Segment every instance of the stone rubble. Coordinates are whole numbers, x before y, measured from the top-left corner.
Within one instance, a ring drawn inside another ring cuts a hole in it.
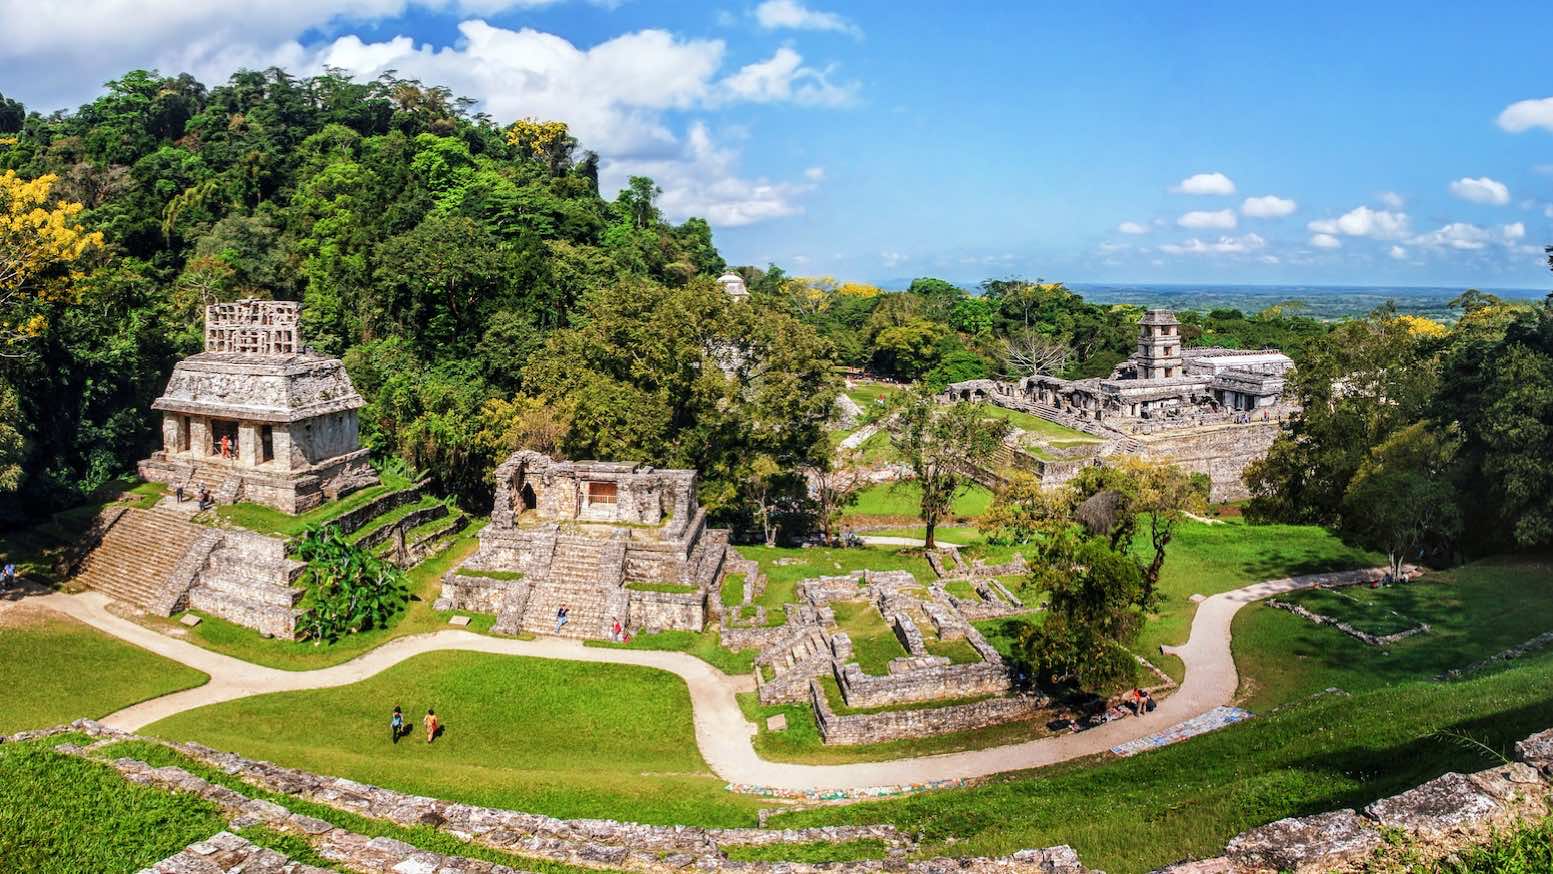
[[[278,852],[260,847],[239,836],[223,830],[212,837],[191,844],[182,851],[147,868],[141,870],[138,874],[224,874],[228,872],[241,872],[245,874],[330,874],[325,869],[292,861]]]

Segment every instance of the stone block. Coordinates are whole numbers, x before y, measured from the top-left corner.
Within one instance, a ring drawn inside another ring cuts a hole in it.
[[[1549,729],[1533,735],[1517,743],[1515,747],[1515,755],[1517,759],[1541,770],[1553,776],[1553,729]]]
[[[1230,859],[1247,867],[1291,871],[1297,874],[1312,874],[1329,870],[1369,856],[1382,842],[1382,835],[1351,808],[1311,816],[1286,818],[1242,833],[1227,844],[1227,854]]]
[[[766,723],[767,731],[776,732],[787,730],[788,724],[785,715],[779,714],[768,718]]]
[[[1183,861],[1156,870],[1150,874],[1239,874],[1241,869],[1230,858],[1221,856],[1212,859]]]
[[[1365,814],[1384,826],[1400,829],[1411,834],[1432,838],[1460,829],[1466,829],[1492,821],[1502,810],[1501,801],[1471,778],[1451,771],[1436,779],[1395,796],[1374,802],[1365,808]]]
[[[1207,596],[1195,593],[1189,597],[1189,601],[1194,604],[1201,603],[1207,599]]]
[[[467,627],[470,623],[471,617],[463,615],[455,615],[449,619],[449,625],[460,627]]]
[[[187,613],[178,620],[183,625],[192,628],[198,626],[202,621],[200,617],[191,613]]]

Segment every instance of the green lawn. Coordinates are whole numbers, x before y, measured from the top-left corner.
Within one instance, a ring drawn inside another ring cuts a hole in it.
[[[145,734],[200,742],[253,757],[420,794],[567,817],[613,817],[658,823],[751,824],[758,799],[728,795],[703,762],[695,744],[688,690],[677,676],[652,669],[458,652],[440,652],[415,657],[362,682],[338,688],[263,695],[189,711],[150,726]],[[399,704],[411,715],[415,732],[395,746],[386,731],[390,710]],[[445,736],[429,746],[420,733],[419,721],[428,706],[436,708],[446,728]]]
[[[909,655],[893,631],[873,604],[865,601],[842,601],[831,603],[839,629],[849,635],[853,648],[853,658],[866,674],[881,676],[887,674],[890,660]]]
[[[1408,617],[1430,624],[1430,631],[1381,648],[1368,646],[1330,627],[1318,625],[1284,611],[1258,604],[1244,608],[1235,619],[1233,648],[1248,706],[1262,711],[1333,687],[1357,693],[1413,681],[1426,681],[1449,670],[1461,668],[1553,629],[1553,567],[1531,559],[1492,559],[1422,577],[1419,581],[1377,590],[1353,588],[1318,594],[1328,598],[1338,593],[1374,601]]]
[[[291,515],[266,506],[249,503],[239,503],[217,507],[215,513],[223,520],[244,528],[262,533],[288,537],[300,533],[309,525],[330,521],[386,493],[409,487],[412,483],[405,477],[389,472],[380,474],[380,484],[359,490],[337,501],[329,501],[311,511],[298,515]]]
[[[0,735],[23,730],[52,726],[82,718],[97,718],[145,700],[206,683],[207,675],[121,641],[64,615],[22,604],[0,614]]]
[[[1056,446],[1068,446],[1103,442],[1101,438],[1084,432],[1075,430],[1024,412],[991,406],[992,415],[1008,422],[1013,426],[1036,436],[1041,442]]]
[[[0,867],[7,871],[41,874],[141,870],[225,828],[225,819],[214,804],[193,796],[169,793],[127,782],[110,766],[53,752],[52,746],[63,738],[28,743],[0,745]]]
[[[700,632],[677,630],[637,634],[626,644],[603,641],[586,641],[584,645],[611,648],[647,650],[662,650],[683,652],[696,656],[729,675],[750,674],[753,670],[757,650],[730,651],[721,646],[718,632],[713,627]]]
[[[1452,684],[1418,681],[1344,698],[1322,699],[1129,759],[1077,761],[1039,771],[1009,776],[977,787],[779,815],[768,821],[772,827],[889,822],[923,838],[922,854],[998,855],[1022,848],[1068,844],[1075,847],[1086,865],[1117,874],[1139,874],[1182,858],[1215,856],[1235,833],[1283,817],[1358,806],[1416,785],[1449,770],[1468,771],[1490,767],[1495,761],[1438,735],[1443,730],[1465,733],[1499,750],[1553,723],[1553,656],[1545,655],[1505,671]]]
[[[892,385],[860,384],[843,392],[864,409],[865,413],[870,410],[877,401],[891,397],[902,391],[904,387]]]
[[[755,603],[766,608],[769,625],[780,625],[786,621],[781,605],[796,601],[796,585],[799,581],[824,575],[842,575],[857,570],[904,570],[910,572],[918,581],[926,583],[935,578],[927,561],[919,556],[905,554],[901,548],[880,547],[848,548],[801,548],[740,546],[736,549],[744,558],[758,562],[767,579],[766,587]]]
[[[963,638],[948,640],[941,640],[931,637],[925,641],[926,648],[931,654],[948,658],[952,664],[972,664],[982,661],[980,653]]]
[[[912,480],[905,480],[894,483],[880,483],[866,488],[859,494],[857,502],[848,508],[845,514],[849,517],[918,517],[921,496],[920,487]],[[974,518],[986,512],[993,498],[990,490],[978,485],[973,485],[956,499],[951,506],[951,515],[961,518]]]
[[[745,580],[745,573],[727,573],[722,581],[719,594],[720,602],[724,608],[729,610],[739,607],[743,602],[743,591]]]
[[[445,629],[453,612],[433,610],[432,605],[439,595],[443,575],[474,552],[478,545],[477,534],[481,523],[475,523],[459,534],[441,551],[407,572],[412,601],[386,627],[346,636],[332,644],[316,644],[311,641],[287,641],[264,638],[255,630],[197,611],[203,621],[193,629],[186,629],[188,642],[250,662],[284,670],[311,670],[344,663],[397,637]],[[177,631],[176,617],[169,620],[146,617],[140,620],[151,627]],[[477,616],[467,630],[488,631],[494,617]]]
[[[939,526],[935,530],[935,543],[961,546],[981,543],[983,539],[981,534],[975,527],[967,525],[963,526]],[[920,540],[925,537],[925,526],[919,525],[878,529],[869,529],[862,532],[863,536],[885,536],[910,538]]]
[[[1307,590],[1286,596],[1279,600],[1296,604],[1316,614],[1333,618],[1364,632],[1381,636],[1403,632],[1419,625],[1419,620],[1398,612],[1395,607],[1408,607],[1413,595],[1398,586],[1379,589],[1360,588]]]

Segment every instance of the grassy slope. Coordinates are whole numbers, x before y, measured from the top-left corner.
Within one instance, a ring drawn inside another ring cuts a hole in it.
[[[1372,598],[1401,614],[1429,624],[1431,631],[1382,648],[1370,647],[1331,628],[1319,626],[1284,611],[1257,604],[1243,609],[1235,620],[1233,650],[1242,675],[1242,695],[1252,709],[1268,709],[1333,686],[1357,693],[1413,680],[1426,680],[1451,669],[1461,668],[1553,629],[1553,566],[1529,559],[1494,559],[1423,577],[1419,582],[1377,590],[1347,590],[1357,596]]]
[[[60,724],[80,718],[96,718],[148,699],[206,683],[207,675],[121,641],[63,615],[23,605],[0,615],[0,734]]]
[[[264,695],[189,711],[153,725],[145,732],[164,737],[194,740],[250,756],[420,794],[570,817],[608,816],[662,823],[686,822],[749,825],[758,800],[728,795],[701,759],[695,743],[688,690],[675,675],[648,669],[443,651],[416,657],[362,682],[339,688]],[[399,704],[410,714],[416,731],[396,745],[390,743],[386,727],[391,708]],[[446,727],[446,735],[428,746],[418,723],[428,706],[436,708]]]
[[[190,843],[211,836],[225,827],[225,820],[213,804],[191,796],[174,794],[127,783],[107,765],[58,754],[42,742],[0,746],[0,868],[44,874],[92,871],[137,871],[172,855]]]
[[[765,590],[755,603],[767,607],[768,622],[781,625],[786,619],[780,605],[796,601],[796,584],[801,580],[826,575],[842,575],[857,570],[905,570],[913,574],[919,582],[928,582],[934,578],[931,568],[923,558],[906,554],[899,548],[846,549],[842,548],[795,548],[752,546],[741,546],[736,548],[744,558],[758,562],[767,578]]]
[[[1493,763],[1436,735],[1442,730],[1465,732],[1499,749],[1553,723],[1553,656],[1544,655],[1503,672],[1449,685],[1421,681],[1345,698],[1323,699],[1133,758],[1100,762],[1081,761],[972,788],[775,817],[772,827],[887,821],[926,837],[925,851],[975,856],[1064,843],[1075,846],[1086,864],[1117,874],[1139,873],[1187,856],[1215,854],[1230,837],[1247,828],[1287,816],[1358,805],[1403,790],[1449,770],[1478,770]]]
[[[408,487],[411,483],[406,478],[390,473],[383,473],[380,484],[356,491],[338,501],[331,501],[309,512],[293,516],[272,508],[256,504],[242,503],[217,507],[216,512],[219,518],[236,525],[263,533],[289,537],[299,533],[309,525],[327,522],[384,494]]]
[[[918,517],[921,496],[921,490],[913,480],[904,480],[896,483],[881,483],[866,488],[859,495],[856,503],[846,509],[847,518],[862,517]],[[957,498],[951,506],[951,514],[956,517],[966,518],[975,517],[985,513],[992,500],[992,493],[984,487],[977,485],[971,487]]]
[[[637,634],[626,644],[607,641],[585,641],[584,645],[609,648],[659,650],[684,652],[702,659],[725,673],[732,675],[747,674],[753,671],[757,651],[753,649],[731,651],[721,646],[719,635],[714,627],[700,632],[677,630]]]

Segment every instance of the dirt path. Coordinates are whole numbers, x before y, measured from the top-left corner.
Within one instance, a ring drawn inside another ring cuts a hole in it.
[[[115,636],[208,674],[210,683],[125,708],[100,720],[109,726],[131,731],[189,709],[257,694],[339,686],[363,680],[418,654],[450,650],[635,665],[670,671],[685,680],[691,694],[696,735],[701,754],[713,771],[728,782],[789,790],[859,789],[975,777],[1048,765],[1109,750],[1113,746],[1157,733],[1232,700],[1239,682],[1230,648],[1232,618],[1242,606],[1263,598],[1319,584],[1349,584],[1379,576],[1379,569],[1270,580],[1213,596],[1199,604],[1188,643],[1165,650],[1181,658],[1186,667],[1185,681],[1152,715],[1115,721],[1088,731],[981,750],[883,762],[836,765],[785,764],[760,759],[752,745],[755,727],[743,718],[734,693],[753,689],[752,678],[727,676],[700,659],[683,653],[586,647],[574,640],[543,638],[530,641],[498,638],[451,630],[396,639],[345,664],[312,671],[292,672],[254,665],[162,634],[109,613],[102,594],[50,595],[26,600],[72,617]]]

